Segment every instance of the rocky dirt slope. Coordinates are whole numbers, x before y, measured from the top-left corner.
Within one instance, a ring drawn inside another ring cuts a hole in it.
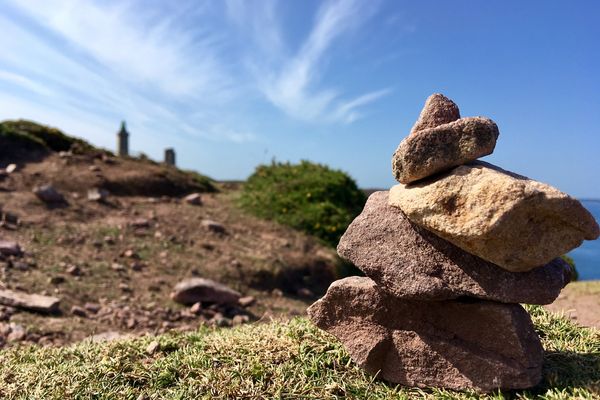
[[[322,245],[312,238],[291,229],[247,215],[235,206],[237,190],[211,182],[201,176],[144,160],[118,158],[107,152],[94,149],[82,152],[52,151],[33,160],[25,159],[22,151],[9,152],[4,146],[0,168],[16,163],[16,170],[0,175],[0,241],[18,243],[24,254],[0,256],[0,289],[53,296],[60,299],[59,313],[42,314],[0,304],[0,346],[26,341],[47,344],[61,344],[79,340],[91,335],[112,336],[126,334],[158,333],[173,329],[194,329],[201,324],[225,326],[274,317],[302,314],[310,303],[325,290],[337,273],[338,261],[333,250]],[[245,298],[241,305],[201,304],[191,308],[175,303],[169,296],[178,281],[195,276],[213,279],[240,292]],[[46,203],[33,193],[34,188],[50,183],[64,198],[64,202]],[[193,192],[201,192],[199,204],[190,204],[182,197]],[[101,197],[99,202],[87,197]]]

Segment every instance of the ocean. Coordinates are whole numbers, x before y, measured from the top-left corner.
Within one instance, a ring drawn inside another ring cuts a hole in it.
[[[578,248],[570,252],[569,255],[574,259],[577,270],[579,274],[579,280],[600,280],[600,239],[592,241],[586,241]],[[582,203],[592,214],[600,224],[600,200],[583,200]]]

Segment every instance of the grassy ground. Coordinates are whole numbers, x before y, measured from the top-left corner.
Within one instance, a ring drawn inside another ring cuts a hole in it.
[[[227,398],[300,398],[328,399],[341,398],[397,399],[428,398],[448,399],[503,398],[526,399],[591,399],[600,397],[600,331],[579,327],[565,319],[556,317],[539,307],[532,307],[531,312],[546,349],[544,380],[537,389],[526,392],[499,393],[480,397],[474,393],[460,393],[447,391],[407,389],[386,384],[367,375],[354,365],[338,342],[302,318],[285,323],[252,324],[233,329],[214,330],[205,328],[193,333],[178,333],[103,344],[84,343],[60,348],[44,348],[35,346],[0,351],[0,397],[11,399],[150,399]],[[145,350],[154,339],[160,343],[159,351],[151,355]]]

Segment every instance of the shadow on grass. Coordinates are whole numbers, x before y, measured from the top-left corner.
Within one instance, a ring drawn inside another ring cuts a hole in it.
[[[541,398],[549,391],[555,392],[559,392],[563,395],[575,395],[577,390],[586,390],[596,395],[600,395],[600,353],[580,353],[564,351],[546,351],[544,355],[543,378],[539,385],[532,389],[525,391],[511,391],[503,394],[506,399],[512,399],[523,398],[523,394],[528,399],[532,395]]]
[[[600,353],[595,353],[557,352],[547,351],[544,357],[543,380],[540,386],[544,389],[584,388],[596,393],[600,393]]]

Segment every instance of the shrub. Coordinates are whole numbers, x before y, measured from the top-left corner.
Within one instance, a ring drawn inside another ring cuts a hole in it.
[[[570,267],[571,277],[571,281],[577,281],[579,278],[578,272],[576,268],[574,260],[569,256],[568,255],[564,255],[563,254],[562,259],[568,263]]]
[[[327,166],[302,160],[299,164],[284,163],[272,161],[271,165],[262,165],[257,167],[244,186],[239,202],[243,208],[262,218],[270,219],[303,231],[319,238],[330,245],[335,246],[343,233],[352,220],[361,211],[366,199],[364,194],[357,186],[354,180],[342,171],[331,169]]]

